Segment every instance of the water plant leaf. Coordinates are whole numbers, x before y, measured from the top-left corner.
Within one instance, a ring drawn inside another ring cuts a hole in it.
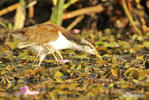
[[[118,68],[114,68],[112,69],[111,70],[112,74],[114,77],[118,77],[119,75],[118,76],[119,69]]]

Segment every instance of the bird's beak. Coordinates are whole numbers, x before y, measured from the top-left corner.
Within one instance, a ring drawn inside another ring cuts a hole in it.
[[[102,59],[102,58],[95,49],[94,51],[94,55],[96,55],[101,61]]]

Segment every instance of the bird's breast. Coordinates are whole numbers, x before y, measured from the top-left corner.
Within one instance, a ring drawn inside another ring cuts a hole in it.
[[[67,49],[72,47],[71,42],[71,41],[66,38],[59,30],[58,32],[58,38],[54,41],[50,41],[48,44],[54,47],[54,48],[58,50]]]

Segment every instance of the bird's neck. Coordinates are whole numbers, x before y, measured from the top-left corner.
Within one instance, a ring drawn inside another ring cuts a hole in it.
[[[54,48],[58,50],[67,49],[72,49],[86,52],[92,54],[94,53],[92,51],[94,50],[92,49],[88,46],[84,45],[80,43],[77,43],[81,41],[76,41],[70,40],[73,38],[70,39],[66,37],[59,31],[58,32],[58,37],[56,41],[50,42],[49,43],[50,45],[54,47]]]
[[[70,43],[73,45],[71,45],[74,50],[77,50],[82,51],[88,53],[93,54],[94,49],[92,49],[88,46],[82,45],[80,45],[74,42]]]

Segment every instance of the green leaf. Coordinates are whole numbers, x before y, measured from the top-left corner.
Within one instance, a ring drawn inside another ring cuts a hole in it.
[[[56,5],[58,0],[52,0],[53,5],[55,6]]]
[[[146,41],[143,43],[144,47],[145,47],[149,49],[149,42],[147,41]]]
[[[58,0],[56,6],[53,8],[52,13],[50,20],[50,22],[55,23],[53,24],[61,25],[62,21],[63,9],[64,1],[66,0]]]
[[[9,30],[12,29],[12,23],[10,23],[9,22],[8,27]]]
[[[79,0],[69,0],[63,7],[64,10]]]
[[[8,28],[6,24],[0,22],[0,25],[5,28]]]
[[[54,77],[55,79],[60,78],[63,76],[63,73],[62,73],[58,71],[56,73],[55,71]]]

